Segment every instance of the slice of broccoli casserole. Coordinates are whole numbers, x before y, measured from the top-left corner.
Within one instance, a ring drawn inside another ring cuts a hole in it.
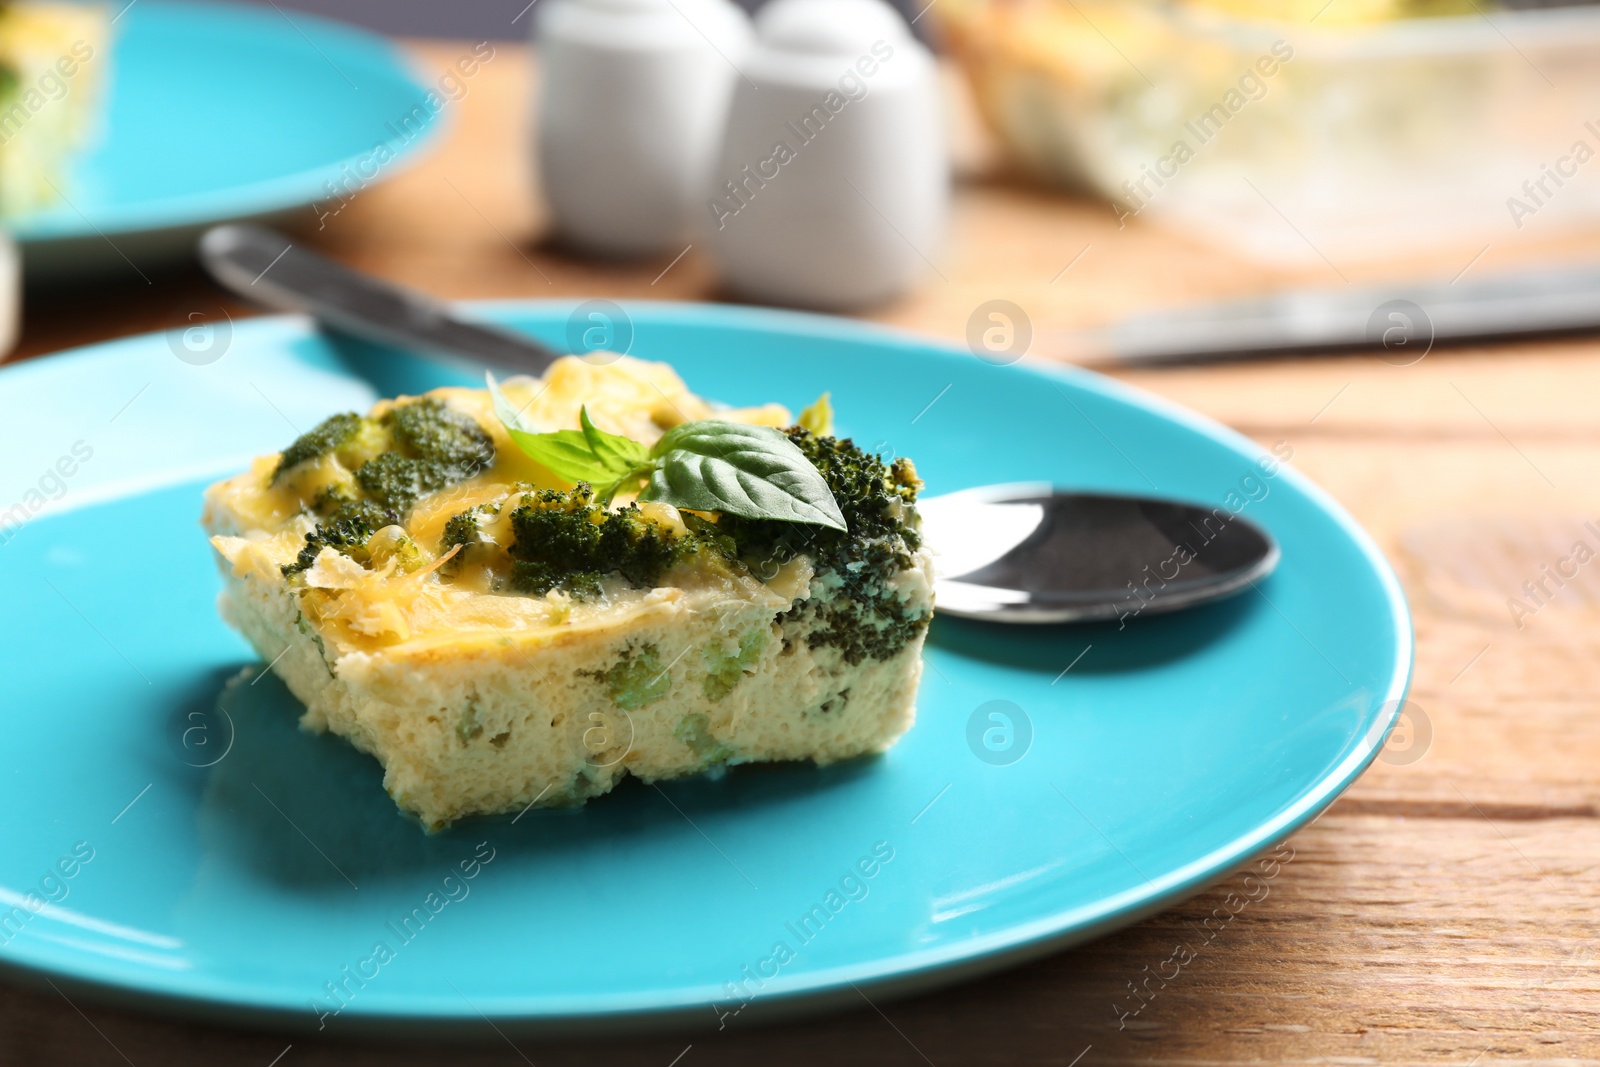
[[[518,447],[486,391],[452,388],[379,403],[369,415],[337,414],[275,454],[207,490],[203,520],[222,561],[221,612],[306,706],[302,725],[339,734],[380,760],[391,797],[433,830],[464,816],[573,804],[608,791],[629,772],[650,781],[756,761],[804,759],[824,763],[886,749],[912,725],[924,634],[932,613],[931,570],[914,505],[919,482],[909,460],[883,460],[831,435],[814,415],[805,429],[778,405],[714,414],[719,421],[757,426],[783,449],[793,445],[831,490],[844,528],[670,505],[643,491],[565,480]],[[501,388],[525,424],[553,432],[579,430],[581,409],[592,428],[650,447],[675,427],[714,416],[668,366],[624,358],[604,367],[568,357],[541,379],[511,379]]]

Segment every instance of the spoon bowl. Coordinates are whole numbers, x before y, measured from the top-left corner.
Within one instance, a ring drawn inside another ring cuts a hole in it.
[[[1126,619],[1182,609],[1235,594],[1273,573],[1282,553],[1273,538],[1258,526],[1225,509],[1161,499],[1061,491],[1041,482],[976,487],[920,501],[926,539],[936,556],[936,610],[952,616],[998,622],[1038,624]]]

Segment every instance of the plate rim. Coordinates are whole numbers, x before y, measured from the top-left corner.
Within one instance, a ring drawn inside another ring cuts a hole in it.
[[[856,995],[857,986],[886,997],[908,996],[1014,966],[1096,938],[1175,905],[1213,884],[1324,812],[1374,761],[1403,708],[1413,672],[1415,639],[1409,608],[1397,575],[1372,538],[1329,493],[1288,463],[1278,473],[1311,501],[1357,549],[1382,590],[1396,638],[1389,680],[1355,747],[1275,816],[1183,866],[1120,893],[953,945],[919,949],[806,974],[776,991],[754,997],[762,1018],[774,1019],[810,1013]],[[520,1033],[593,1035],[596,1025],[618,1033],[709,1027],[722,990],[681,988],[580,998],[586,1005],[551,1005],[552,998],[507,994],[460,1005],[446,996],[414,997],[406,1005],[352,1004],[339,1016],[338,1031],[352,1035],[406,1032],[479,1037],[485,1019]],[[131,986],[110,968],[61,966],[0,954],[0,974],[37,986],[55,979],[98,998],[183,1017],[272,1026],[301,1033],[309,1028],[310,1013],[285,997],[236,997],[231,990],[201,994],[192,976],[187,990]],[[944,336],[812,312],[714,303],[617,299],[620,307],[647,309],[655,319],[720,328],[734,326],[821,339],[863,341],[955,361],[977,358]],[[1248,437],[1206,416],[1134,386],[1078,367],[1025,358],[1014,366],[1158,415],[1250,459],[1268,453]],[[17,371],[47,375],[50,367],[122,352],[130,358],[165,336],[153,331],[86,346],[0,368],[0,386]],[[513,314],[572,309],[586,297],[465,301],[454,305],[468,316],[501,323]],[[266,315],[236,321],[236,332],[262,330],[280,339],[317,332],[305,315]]]
[[[322,183],[382,145],[395,157],[368,186],[384,183],[418,162],[424,153],[432,149],[454,121],[446,109],[428,115],[419,134],[407,142],[392,136],[325,164],[279,176],[240,183],[185,196],[169,196],[121,206],[101,214],[59,210],[60,204],[5,220],[6,231],[24,250],[37,249],[70,242],[182,230],[237,219],[269,216],[317,202]],[[388,74],[416,91],[418,99],[433,90],[419,80],[418,61],[386,36],[335,19],[296,10],[291,24],[316,47],[363,48],[365,61],[378,60],[388,64]],[[235,26],[243,20],[271,21],[270,13],[247,4],[201,0],[146,0],[139,6],[165,11],[180,11],[197,20],[221,20]],[[115,64],[120,38],[112,36],[110,61]]]

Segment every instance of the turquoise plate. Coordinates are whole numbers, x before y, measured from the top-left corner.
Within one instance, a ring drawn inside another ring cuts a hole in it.
[[[327,211],[339,205],[331,190],[342,189],[346,198],[390,175],[437,133],[448,97],[414,79],[397,50],[380,37],[296,11],[257,6],[138,0],[115,22],[112,55],[102,71],[108,91],[94,123],[98,131],[61,184],[66,200],[42,211],[6,219],[6,226],[35,259],[52,254],[45,246],[66,241],[82,247],[85,255],[116,258],[115,246],[137,260],[140,245],[127,235],[175,230],[184,231],[224,219],[272,214],[321,201]],[[306,207],[304,220],[314,224],[317,216]]]
[[[1188,613],[1085,627],[996,628],[940,618],[930,634],[916,727],[886,755],[833,766],[755,766],[655,789],[631,781],[581,810],[473,820],[431,838],[394,810],[375,762],[336,739],[298,731],[298,704],[213,612],[219,577],[197,522],[202,489],[331,413],[462,379],[423,358],[331,343],[294,318],[252,319],[205,346],[159,335],[132,338],[3,370],[0,575],[9,621],[0,657],[7,743],[0,769],[0,962],[17,978],[194,1015],[340,1033],[423,1031],[563,1030],[594,1033],[790,1013],[931,988],[1079,943],[1164,908],[1225,875],[1317,815],[1372,761],[1405,693],[1413,643],[1396,578],[1365,534],[1323,493],[1244,437],[1091,373],[990,363],[928,340],[826,317],[717,306],[632,304],[632,351],[672,361],[694,388],[735,405],[777,400],[796,407],[831,389],[843,434],[915,460],[932,493],[993,481],[1044,481],[1100,491],[1165,494],[1241,510],[1281,541],[1283,565],[1256,590]],[[570,303],[481,304],[477,312],[562,345]]]

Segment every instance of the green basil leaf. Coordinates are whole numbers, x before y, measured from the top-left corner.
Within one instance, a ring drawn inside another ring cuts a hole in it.
[[[577,430],[565,430],[548,433],[538,432],[506,398],[491,375],[486,374],[486,381],[496,415],[520,450],[561,478],[571,482],[587,481],[593,485],[615,482],[623,472],[614,471],[596,456],[585,433]]]
[[[580,409],[580,423],[591,452],[613,473],[613,477],[621,477],[649,463],[649,451],[646,446],[629,438],[600,430],[592,423],[585,406]]]
[[[618,476],[594,455],[584,434],[576,430],[567,430],[538,434],[523,434],[511,429],[510,434],[523,452],[563,479],[572,482],[587,482],[593,486],[617,480]]]
[[[486,386],[490,395],[495,415],[508,431],[516,431],[527,434],[535,434],[540,432],[524,420],[520,411],[512,405],[504,395],[490,371],[485,373]]]
[[[743,517],[815,524],[843,530],[848,529],[836,501],[819,471],[783,433],[772,428],[715,420],[685,423],[668,431],[649,452],[659,462],[640,498],[698,511],[722,512]]]

